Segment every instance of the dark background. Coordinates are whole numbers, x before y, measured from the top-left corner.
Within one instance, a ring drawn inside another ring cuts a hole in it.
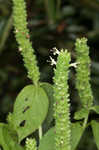
[[[91,84],[93,92],[94,98],[94,103],[99,104],[99,73],[99,0],[40,0],[27,0],[28,25],[30,32],[31,40],[37,56],[38,64],[41,74],[41,81],[46,82],[53,83],[52,79],[53,75],[53,69],[51,65],[46,61],[49,60],[49,55],[53,55],[50,51],[53,47],[57,47],[58,49],[67,48],[71,53],[73,62],[75,60],[75,56],[74,45],[76,38],[81,37],[88,37],[88,44],[90,47],[91,67]],[[17,95],[24,86],[32,82],[27,78],[27,73],[24,67],[21,55],[20,55],[13,31],[14,31],[13,27],[12,10],[12,0],[0,0],[0,122],[6,122],[6,117],[8,113],[13,111],[13,105]],[[72,105],[71,108],[71,119],[74,112],[80,105],[78,96],[77,92],[75,88],[75,72],[72,68],[69,78],[70,78],[69,82],[70,88],[70,96]],[[96,147],[90,127],[89,127],[84,134],[78,147],[79,150],[96,150]],[[99,118],[93,111],[89,118],[90,120]]]

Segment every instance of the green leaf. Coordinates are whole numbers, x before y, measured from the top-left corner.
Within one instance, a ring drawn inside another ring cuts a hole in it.
[[[55,150],[55,146],[54,137],[55,133],[54,128],[52,128],[49,130],[48,131],[43,137],[40,141],[40,144],[38,150]]]
[[[98,122],[94,120],[92,120],[91,123],[93,133],[97,147],[99,150],[99,122]]]
[[[71,141],[71,150],[75,150],[80,140],[83,133],[83,129],[79,122],[75,123],[72,123],[71,128],[71,136],[72,134]]]
[[[19,142],[27,136],[33,132],[37,129],[38,129],[40,125],[41,125],[44,120],[46,116],[48,111],[48,107],[49,103],[48,102],[48,98],[44,90],[40,87],[36,87],[32,85],[29,85],[24,88],[23,89],[19,94],[16,99],[14,106],[13,119],[14,126],[16,130],[18,133],[19,138]]]
[[[74,119],[78,120],[86,118],[88,116],[89,110],[88,110],[84,108],[80,109],[79,111],[75,112],[74,117]]]
[[[18,136],[14,134],[16,133],[12,131],[7,124],[0,123],[0,145],[3,149],[4,150],[23,150],[23,148],[19,145],[18,144],[15,139],[17,138],[17,137]],[[15,137],[13,136],[17,136]]]
[[[0,146],[5,150],[9,150],[8,146],[7,145],[4,140],[3,133],[3,127],[5,127],[5,124],[1,123],[0,124]]]
[[[50,124],[53,119],[53,105],[54,101],[53,92],[53,86],[51,84],[47,83],[41,83],[41,87],[43,88],[47,95],[48,96],[49,104],[48,112],[45,120],[43,123],[44,132],[45,131],[47,131],[50,125]]]
[[[55,131],[54,130],[56,129],[52,128],[49,130],[48,131],[43,137],[40,142],[39,149],[40,150],[55,150],[55,140],[54,142]],[[83,133],[83,129],[81,125],[79,124],[81,123],[72,123],[71,128],[71,150],[75,150],[75,149],[77,146]]]
[[[91,108],[91,109],[97,113],[98,115],[99,113],[99,105],[96,105]]]

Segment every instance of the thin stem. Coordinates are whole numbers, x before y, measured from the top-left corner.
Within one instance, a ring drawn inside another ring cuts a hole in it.
[[[89,113],[84,120],[83,126],[83,130],[85,130],[87,124],[88,118]]]
[[[40,126],[39,129],[39,138],[41,141],[42,135],[42,126]]]

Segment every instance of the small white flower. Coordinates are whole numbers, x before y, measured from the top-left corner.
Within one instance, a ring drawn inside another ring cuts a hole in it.
[[[62,145],[64,143],[62,139],[61,142]]]
[[[18,33],[18,32],[17,28],[15,32]]]
[[[76,61],[75,63],[71,63],[70,66],[71,67],[77,68],[78,63]]]
[[[51,63],[52,67],[54,65],[56,65],[56,61],[50,56]]]
[[[22,51],[22,48],[19,48],[19,51]]]
[[[60,51],[55,47],[52,49],[54,50],[53,55],[59,55],[60,53]]]

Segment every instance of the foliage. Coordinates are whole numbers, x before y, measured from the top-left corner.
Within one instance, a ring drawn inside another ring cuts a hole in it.
[[[36,87],[32,85],[28,85],[23,89],[17,97],[15,102],[13,111],[12,120],[14,123],[14,125],[13,125],[18,134],[19,138],[19,142],[27,136],[32,132],[39,128],[40,124],[41,125],[45,118],[47,114],[48,110],[48,98],[44,90],[40,87]]]

